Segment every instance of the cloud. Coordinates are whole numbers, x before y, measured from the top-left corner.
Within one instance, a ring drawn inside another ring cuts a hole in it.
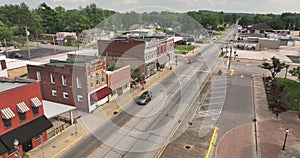
[[[202,1],[200,0],[175,0],[178,2],[184,4],[192,4],[199,3]]]
[[[268,0],[269,2],[274,3],[283,3],[281,2],[286,3],[296,2],[294,1],[296,0],[284,0],[286,1],[278,0]]]
[[[127,4],[135,4],[139,3],[138,0],[126,0],[122,3]]]
[[[51,0],[54,2],[88,2],[91,0]]]
[[[227,0],[220,0],[218,1],[220,5],[227,5]]]

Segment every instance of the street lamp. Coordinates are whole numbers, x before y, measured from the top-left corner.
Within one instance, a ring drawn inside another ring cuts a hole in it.
[[[75,130],[75,135],[77,135],[77,126],[76,123],[77,125],[77,120],[82,117],[80,116],[82,115],[78,115],[75,119],[74,117]]]
[[[285,137],[283,146],[282,150],[285,150],[285,146],[287,138],[289,131],[288,127],[285,131]]]
[[[230,70],[231,63],[232,53],[232,47],[230,47],[230,54],[229,59],[228,70]]]
[[[18,157],[19,157],[19,147],[18,149],[19,141],[16,139],[14,139],[13,144],[16,151],[15,155]]]
[[[28,32],[28,28],[29,27],[25,26],[26,36],[27,45],[28,51],[28,60],[32,59],[31,58],[31,56],[29,44],[29,37],[28,37],[30,34],[29,30]]]
[[[142,90],[144,90],[145,79],[145,75],[146,74],[142,73],[141,78]]]

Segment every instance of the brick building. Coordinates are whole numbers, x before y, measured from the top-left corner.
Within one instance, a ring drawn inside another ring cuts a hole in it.
[[[28,77],[32,79],[41,80],[41,87],[42,95],[43,99],[68,105],[75,106],[79,110],[85,112],[91,112],[101,105],[108,101],[108,95],[112,93],[111,89],[107,87],[106,70],[106,64],[103,58],[93,60],[81,61],[66,60],[68,61],[51,60],[50,63],[39,66],[28,65]]]
[[[7,58],[3,55],[0,55],[0,63],[1,61],[0,70],[0,77],[6,77],[12,79],[16,78],[14,77],[19,77],[23,76],[27,74],[27,64],[34,65],[40,65],[43,63],[27,60],[22,60]]]
[[[123,67],[113,71],[107,71],[108,87],[110,87],[112,89],[112,93],[110,96],[110,98],[111,100],[116,98],[124,93],[125,93],[130,90],[130,86],[129,84],[131,80],[130,73],[130,65]]]
[[[145,73],[145,77],[148,77],[156,72],[156,64],[164,65],[173,61],[174,47],[174,37],[156,36],[137,36],[129,37],[131,36],[125,37],[120,37],[112,41],[104,40],[98,40],[98,50],[100,56],[106,57],[108,67],[122,67],[130,65],[131,69],[131,77],[138,77]]]
[[[52,127],[51,123],[44,115],[41,93],[40,92],[40,83],[36,81],[30,80],[11,80],[7,78],[0,78],[0,107],[2,120],[0,122],[0,155],[4,158],[21,156],[23,152],[26,152],[36,147],[41,144],[41,141],[45,142],[48,138],[46,130]]]

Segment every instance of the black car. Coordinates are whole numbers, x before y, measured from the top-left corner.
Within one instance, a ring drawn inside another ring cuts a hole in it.
[[[48,42],[44,40],[40,42],[42,43],[40,44],[48,44]]]
[[[17,52],[18,53],[13,52],[11,53],[9,53],[9,58],[23,58],[23,55]]]
[[[140,95],[138,99],[137,97],[136,103],[140,105],[146,105],[152,98],[152,92],[149,91],[145,91],[141,96]]]

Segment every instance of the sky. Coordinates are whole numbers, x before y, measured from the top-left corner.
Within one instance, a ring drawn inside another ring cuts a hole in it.
[[[131,11],[140,12],[163,11],[182,12],[204,10],[221,11],[233,13],[239,12],[240,13],[268,13],[279,14],[287,12],[300,13],[300,0],[22,0],[24,1],[17,0],[0,0],[0,5],[11,4],[21,4],[19,3],[24,2],[31,8],[37,8],[39,4],[44,2],[53,8],[57,6],[61,6],[67,9],[77,9],[81,6],[84,7],[90,4],[95,3],[99,8],[108,9],[119,12],[126,12]]]

